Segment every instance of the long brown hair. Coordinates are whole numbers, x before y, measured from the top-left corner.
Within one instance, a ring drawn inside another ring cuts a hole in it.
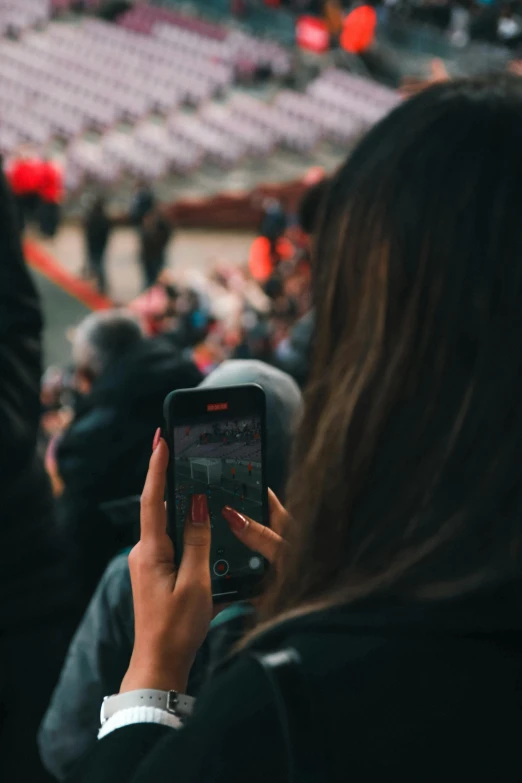
[[[520,80],[505,78],[494,81],[456,82],[438,86],[399,107],[366,136],[332,182],[315,248],[315,354],[288,492],[288,508],[297,522],[274,588],[266,598],[261,618],[270,623],[307,610],[383,593],[415,599],[461,595],[487,583],[512,580],[520,571],[522,528],[522,89]]]

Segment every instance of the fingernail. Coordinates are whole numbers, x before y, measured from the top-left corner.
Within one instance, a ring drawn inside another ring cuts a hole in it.
[[[157,429],[154,436],[152,447],[152,451],[153,453],[156,449],[160,441],[161,437],[161,428],[157,428]]]
[[[208,517],[208,511],[207,496],[204,494],[192,494],[191,509],[191,520],[194,525],[202,525],[207,523]]]
[[[239,532],[243,531],[246,527],[248,522],[245,516],[241,514],[234,509],[228,506],[225,506],[222,511],[223,516],[230,526],[234,531]]]

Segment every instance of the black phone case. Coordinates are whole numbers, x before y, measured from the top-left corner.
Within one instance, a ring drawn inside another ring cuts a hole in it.
[[[228,387],[208,387],[204,389],[177,390],[170,393],[165,399],[163,408],[164,418],[164,424],[162,435],[169,447],[169,461],[167,471],[166,493],[167,513],[167,528],[174,545],[176,566],[179,567],[183,552],[183,530],[176,525],[175,507],[174,498],[172,494],[172,489],[175,485],[174,460],[174,444],[172,436],[175,424],[172,415],[173,404],[179,395],[192,394],[204,395],[217,392],[222,396],[233,390],[237,390],[243,387],[254,387],[262,392],[264,398],[264,391],[260,385],[251,383]],[[264,444],[262,451],[263,498],[263,517],[265,525],[269,525],[268,504],[268,497],[266,479],[266,404],[264,404],[262,415],[262,436]],[[241,601],[259,594],[260,590],[250,591],[241,591],[234,597],[229,602]],[[265,569],[264,578],[259,580],[259,587],[266,577],[269,565],[267,561],[263,558]],[[221,603],[221,599],[213,594],[213,600]]]

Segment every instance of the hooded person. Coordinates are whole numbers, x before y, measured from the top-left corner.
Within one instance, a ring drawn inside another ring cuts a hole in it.
[[[105,694],[117,692],[131,656],[134,639],[134,617],[127,554],[123,553],[114,558],[107,568],[70,646],[60,678],[39,731],[39,748],[45,766],[59,780],[63,780],[96,737],[99,726],[99,704]],[[284,372],[256,360],[230,360],[223,363],[199,385],[204,388],[222,387],[245,383],[257,383],[264,389],[266,396],[266,460],[268,484],[279,497],[283,497],[294,432],[302,407],[302,396],[295,382]],[[250,604],[232,604],[214,619],[210,632],[192,668],[189,690],[194,696],[215,667],[225,656],[244,630],[245,616],[253,613]],[[139,517],[139,497],[130,501],[134,509],[133,520]],[[143,456],[148,459],[151,447],[148,443]]]
[[[288,374],[261,361],[255,360],[227,360],[218,367],[200,384],[200,388],[226,387],[240,384],[253,383],[260,385],[266,393],[266,420],[267,424],[266,449],[266,465],[268,485],[280,499],[284,497],[284,493],[290,456],[290,450],[297,419],[301,410],[302,396],[296,383]]]
[[[152,340],[145,337],[138,321],[125,310],[110,310],[91,314],[76,329],[73,345],[73,357],[76,369],[76,387],[79,392],[73,421],[58,442],[56,449],[56,470],[64,489],[57,502],[58,513],[63,526],[76,543],[79,571],[83,578],[86,605],[107,563],[122,547],[132,543],[134,531],[122,524],[118,527],[111,524],[104,506],[141,492],[147,469],[151,440],[161,416],[164,397],[172,390],[196,386],[203,378],[195,365],[183,358],[171,344],[159,338]]]

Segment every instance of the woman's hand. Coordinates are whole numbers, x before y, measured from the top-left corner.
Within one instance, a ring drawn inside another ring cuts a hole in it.
[[[276,567],[283,550],[287,543],[284,537],[284,532],[291,518],[274,493],[270,489],[268,493],[270,518],[270,527],[261,524],[242,514],[229,506],[224,507],[222,514],[228,523],[230,528],[234,533],[246,546],[262,555],[272,564]]]
[[[145,688],[185,692],[189,674],[195,655],[206,637],[212,615],[211,577],[209,564],[211,535],[206,495],[193,495],[190,509],[185,525],[183,559],[177,572],[175,567],[173,543],[167,533],[167,525],[164,492],[169,454],[167,445],[157,433],[145,486],[141,500],[141,538],[129,556],[135,618],[135,643],[130,665],[119,692]]]

